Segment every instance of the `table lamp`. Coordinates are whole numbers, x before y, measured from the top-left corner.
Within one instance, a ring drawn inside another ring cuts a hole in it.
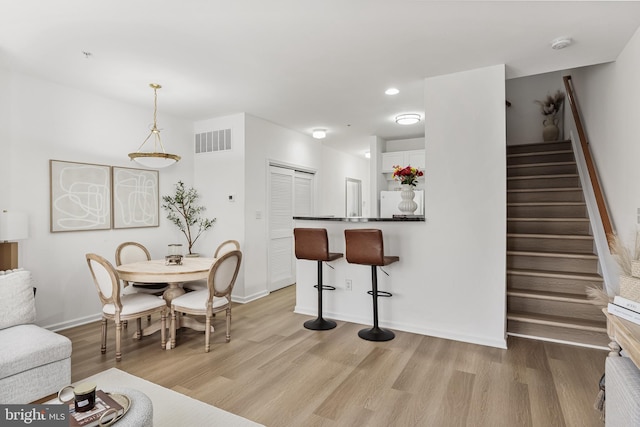
[[[9,270],[18,268],[18,243],[12,241],[21,240],[28,238],[28,218],[26,214],[18,212],[10,212],[3,209],[0,213],[0,270]]]

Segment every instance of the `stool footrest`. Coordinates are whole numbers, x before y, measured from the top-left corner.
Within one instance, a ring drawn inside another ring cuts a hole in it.
[[[322,285],[322,290],[336,290],[336,287],[327,285]],[[319,285],[314,285],[314,289],[315,288],[317,289]]]
[[[391,297],[394,295],[391,293],[386,291],[382,291],[378,290],[377,292],[377,296],[380,297]],[[371,290],[367,291],[368,294],[373,296],[373,292],[374,291]]]

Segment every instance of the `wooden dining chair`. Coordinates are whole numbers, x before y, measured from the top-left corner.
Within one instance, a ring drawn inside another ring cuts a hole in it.
[[[168,308],[164,300],[148,294],[136,293],[121,295],[121,281],[116,270],[110,262],[98,254],[88,253],[86,257],[87,263],[98,292],[102,305],[102,326],[101,353],[106,354],[107,319],[114,320],[116,328],[116,361],[121,361],[121,338],[123,322],[136,318],[138,340],[142,338],[141,317],[157,313],[161,315],[161,347],[165,349],[166,339],[166,317]]]
[[[142,261],[147,261],[151,259],[150,253],[145,246],[137,242],[124,242],[117,247],[115,256],[116,266]],[[131,283],[132,286],[135,292],[152,294],[157,296],[162,295],[165,290],[168,289],[168,284],[164,283],[149,283],[145,284],[137,283]],[[129,282],[123,280],[125,287],[129,286]]]
[[[235,250],[240,250],[240,245],[238,241],[234,240],[226,240],[217,247],[213,257],[216,258],[228,252]],[[198,291],[207,289],[207,280],[197,280],[195,281],[185,282],[182,287],[191,291]]]
[[[231,308],[231,295],[239,270],[242,258],[242,252],[237,249],[219,256],[209,271],[206,290],[190,292],[171,300],[171,348],[175,348],[177,323],[177,313],[205,316],[205,352],[210,352],[211,320],[214,314],[226,310],[226,341],[230,342]]]

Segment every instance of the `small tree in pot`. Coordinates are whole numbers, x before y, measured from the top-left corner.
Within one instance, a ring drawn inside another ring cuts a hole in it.
[[[197,205],[197,201],[199,197],[198,191],[193,188],[186,189],[182,181],[179,181],[175,186],[175,192],[174,196],[162,196],[163,203],[162,206],[167,212],[167,218],[176,225],[185,236],[187,240],[189,254],[193,255],[192,248],[202,233],[212,227],[217,218],[209,219],[200,217],[202,212],[206,210],[206,207]]]

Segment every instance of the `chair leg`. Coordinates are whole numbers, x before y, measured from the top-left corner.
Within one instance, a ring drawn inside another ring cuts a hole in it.
[[[226,342],[230,342],[230,336],[231,316],[231,307],[230,304],[226,311]]]
[[[317,261],[317,290],[318,288],[317,296],[318,316],[316,319],[307,321],[304,323],[304,327],[311,330],[329,330],[334,328],[338,325],[333,320],[327,320],[322,317],[323,306],[322,302],[322,292],[324,287],[323,282],[322,261]],[[327,289],[332,289],[332,287],[326,286]]]
[[[136,321],[137,330],[137,334],[138,340],[141,340],[142,338],[142,333],[141,318],[137,318]]]
[[[210,350],[210,338],[211,330],[210,332],[211,326],[211,317],[210,315],[206,315],[205,332],[205,352],[209,352]]]
[[[105,354],[106,352],[106,348],[107,328],[107,319],[103,317],[101,321],[101,341],[102,339],[101,346],[101,354]]]
[[[171,315],[170,336],[170,348],[175,348],[176,340],[176,313],[174,309],[172,307],[171,311]]]
[[[360,338],[370,341],[388,341],[393,339],[395,335],[392,331],[380,328],[378,325],[378,298],[379,294],[377,286],[377,266],[371,266],[372,270],[372,289],[371,293],[373,301],[373,317],[374,323],[373,328],[363,329],[358,332]],[[392,296],[387,292],[379,292],[384,296]]]
[[[161,311],[161,346],[164,351],[166,348],[166,310]]]
[[[121,360],[121,341],[122,323],[120,322],[116,322],[116,333],[115,331],[116,337],[116,362],[122,361]]]

